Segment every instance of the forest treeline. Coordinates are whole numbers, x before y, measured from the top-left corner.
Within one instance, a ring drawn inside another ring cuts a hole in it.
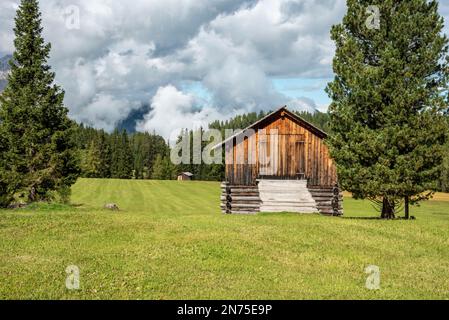
[[[224,165],[212,164],[192,164],[194,163],[175,165],[171,163],[170,156],[171,145],[156,133],[130,133],[124,130],[109,133],[79,124],[76,135],[76,140],[80,152],[82,176],[92,178],[143,179],[173,180],[181,172],[190,172],[194,174],[194,179],[208,181],[222,181],[224,177]],[[215,121],[209,124],[209,128],[221,130],[223,138],[226,129],[241,129],[246,127],[266,116],[270,112],[254,112],[236,116],[231,119],[223,121]],[[310,113],[306,112],[295,112],[300,116],[326,132],[330,132],[329,125],[329,114],[321,112]],[[441,191],[449,191],[449,147],[443,166],[443,170],[439,185]],[[198,131],[187,130],[181,133],[179,139],[188,135],[192,145],[193,137]],[[203,149],[209,142],[202,142]]]
[[[111,133],[85,126],[82,124],[77,127],[76,140],[80,152],[82,176],[90,178],[144,179],[175,179],[180,172],[192,172],[197,180],[218,181],[224,179],[224,165],[212,164],[191,164],[173,165],[170,159],[170,145],[164,138],[154,133],[130,133],[125,130],[116,130]],[[213,121],[208,128],[221,130],[223,138],[226,129],[243,129],[267,115],[267,112],[255,112],[237,116],[225,121]],[[328,128],[328,118],[326,113],[318,112],[314,113],[302,112],[299,115],[324,130]],[[180,134],[180,139],[187,136],[193,142],[193,136],[200,131],[187,130]],[[210,142],[202,142],[203,149]]]
[[[153,171],[162,158],[168,158],[170,151],[169,146],[162,137],[153,133],[129,133],[125,130],[116,130],[111,133],[85,126],[82,124],[78,126],[75,138],[80,152],[82,176],[90,178],[144,179],[158,178],[157,173]]]

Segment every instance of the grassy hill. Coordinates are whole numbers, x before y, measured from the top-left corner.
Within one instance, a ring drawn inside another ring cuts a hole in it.
[[[416,221],[381,221],[369,218],[378,216],[367,202],[345,198],[345,218],[333,218],[314,215],[280,214],[262,214],[255,216],[221,215],[219,208],[219,184],[203,182],[92,180],[82,179],[73,187],[73,206],[43,205],[16,211],[0,211],[0,299],[101,299],[176,299],[180,298],[205,299],[217,298],[232,299],[329,299],[400,299],[449,299],[449,197],[441,194],[435,200],[413,209]],[[373,291],[364,288],[367,275],[364,271],[368,265],[378,265],[381,271],[381,290]],[[66,268],[69,264],[80,267],[80,291],[70,291],[65,288]],[[122,211],[116,213],[102,209],[103,205],[110,202],[118,203]]]

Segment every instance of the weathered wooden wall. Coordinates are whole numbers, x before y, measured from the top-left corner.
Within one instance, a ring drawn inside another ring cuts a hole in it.
[[[254,128],[255,134],[244,139],[234,141],[234,147],[226,150],[226,158],[235,160],[230,164],[226,163],[226,181],[233,185],[256,185],[256,179],[265,177],[285,179],[307,178],[310,186],[334,186],[337,182],[337,176],[335,164],[330,157],[328,148],[324,142],[325,135],[309,125],[286,112],[282,111],[263,121]],[[271,130],[277,130],[279,151],[276,158],[271,160],[270,165],[265,165],[270,154],[273,141],[270,134]],[[259,130],[265,130],[266,135],[260,135]],[[256,161],[251,164],[251,156],[255,157]]]

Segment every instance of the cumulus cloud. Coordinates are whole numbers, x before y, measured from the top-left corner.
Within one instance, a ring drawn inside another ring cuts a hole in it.
[[[294,109],[308,110],[323,109],[323,100],[318,108],[311,92],[297,89],[298,94],[286,96],[273,85],[274,79],[317,79],[317,83],[325,83],[324,79],[332,77],[331,61],[335,50],[329,36],[330,25],[340,22],[345,10],[345,0],[138,0],[47,0],[41,2],[45,39],[52,43],[51,64],[57,76],[56,80],[66,91],[65,102],[73,119],[110,131],[147,101],[153,108],[138,125],[139,130],[155,130],[167,137],[175,127],[192,127],[195,121],[201,123],[216,119],[223,119],[243,112],[273,109],[278,106],[288,104]],[[1,0],[0,5],[0,53],[11,53],[13,49],[13,22],[19,0]],[[67,28],[67,20],[75,18],[66,7],[75,5],[80,11],[79,29]],[[208,94],[206,98],[195,90],[185,89],[193,82]],[[448,4],[441,4],[442,14],[449,15]]]
[[[211,105],[220,110],[221,117],[234,113],[238,110],[242,112],[272,109],[277,106],[288,104],[295,109],[313,111],[317,108],[315,102],[308,98],[299,97],[294,98],[288,97],[276,90],[272,82],[272,77],[329,77],[331,73],[330,65],[333,54],[333,47],[328,35],[331,24],[344,13],[344,1],[326,1],[322,2],[304,1],[294,2],[270,0],[271,1],[260,1],[250,7],[246,7],[231,14],[222,14],[201,28],[197,35],[189,41],[185,47],[166,57],[166,61],[176,61],[185,63],[181,68],[185,77],[193,80],[197,78],[212,95]],[[299,11],[300,16],[296,16],[285,7],[290,3],[302,3],[304,11]],[[331,10],[319,24],[311,23],[320,14],[320,10]],[[308,17],[307,12],[312,12],[314,17]]]
[[[240,47],[251,46],[253,51],[257,52],[259,63],[268,76],[328,76],[331,72],[329,67],[333,54],[333,45],[329,37],[330,26],[341,20],[346,8],[344,0],[323,0],[317,1],[299,0],[295,1],[267,0],[260,1],[253,7],[240,10],[231,15],[221,15],[210,23],[210,28],[223,37],[231,40],[234,45]]]
[[[175,127],[193,127],[188,121],[208,121],[215,118],[226,118],[240,112],[267,110],[290,102],[294,107],[311,110],[317,106],[309,99],[288,97],[276,90],[272,82],[272,77],[319,77],[330,74],[330,61],[333,52],[327,32],[331,24],[339,20],[344,8],[344,0],[311,1],[307,0],[174,0],[156,1],[136,0],[130,5],[128,1],[106,0],[49,0],[41,2],[45,39],[53,44],[51,63],[57,75],[56,81],[66,89],[66,102],[72,118],[85,123],[110,130],[146,101],[151,101],[153,108],[138,128],[142,130],[156,130],[165,135]],[[11,29],[18,0],[5,0],[1,2],[0,25],[1,52],[11,52],[13,36]],[[190,82],[198,82],[211,95],[208,101],[201,100],[194,92],[184,92],[177,89]],[[75,5],[79,10],[79,29],[67,28],[67,19],[75,18],[67,7]]]
[[[137,126],[140,131],[149,131],[154,130],[174,142],[182,129],[187,129],[206,128],[210,121],[221,117],[217,109],[206,106],[199,101],[198,98],[191,94],[182,92],[172,85],[167,85],[158,89],[151,102],[151,111],[145,117],[143,121],[139,122]]]
[[[14,49],[13,42],[14,38],[14,34],[12,30],[14,26],[14,13],[17,9],[18,6],[17,1],[8,0],[4,0],[0,2],[0,52],[3,54],[7,53],[11,53]]]

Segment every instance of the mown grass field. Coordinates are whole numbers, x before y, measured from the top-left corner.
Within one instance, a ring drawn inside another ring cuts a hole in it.
[[[440,194],[433,200],[413,209],[414,221],[381,221],[369,218],[378,216],[367,202],[345,198],[345,218],[335,218],[316,215],[280,214],[262,214],[254,216],[222,215],[219,209],[219,184],[203,182],[92,180],[82,179],[73,188],[72,206],[46,205],[15,211],[0,211],[0,299],[7,299],[449,299],[449,196]],[[364,271],[368,265],[378,265],[381,271],[381,290],[368,290],[365,286],[367,275]],[[69,264],[80,267],[80,290],[71,291],[65,288],[66,268]],[[116,213],[102,209],[103,205],[110,202],[116,202],[122,210]]]

